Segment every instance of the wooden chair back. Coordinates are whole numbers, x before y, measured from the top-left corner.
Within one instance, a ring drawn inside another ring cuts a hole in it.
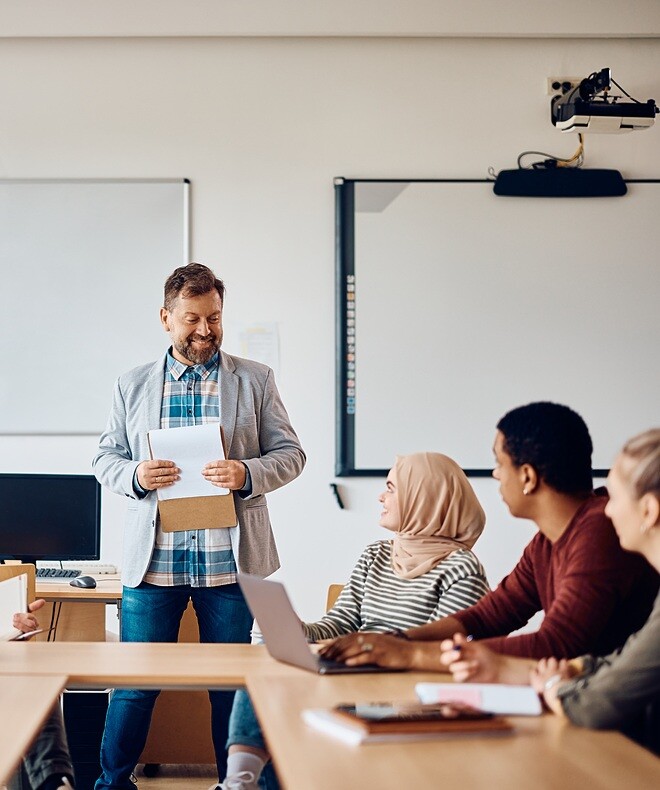
[[[328,588],[326,604],[326,611],[330,610],[334,605],[339,595],[344,588],[344,584],[331,584]]]

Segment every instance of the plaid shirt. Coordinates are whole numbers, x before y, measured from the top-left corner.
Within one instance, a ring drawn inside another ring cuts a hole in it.
[[[227,529],[191,530],[163,533],[158,520],[154,551],[144,581],[158,586],[189,585],[195,587],[208,587],[236,583],[236,565]],[[161,414],[161,428],[170,428],[220,422],[219,359],[218,353],[206,364],[187,366],[173,358],[168,351],[167,357]]]

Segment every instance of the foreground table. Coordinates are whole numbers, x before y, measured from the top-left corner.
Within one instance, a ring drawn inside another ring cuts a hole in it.
[[[0,644],[0,675],[63,675],[67,677],[67,687],[80,689],[106,687],[191,689],[224,688],[233,689],[245,685],[246,673],[287,675],[297,671],[273,660],[262,645],[171,643],[142,643],[68,642],[40,643],[9,642]]]
[[[13,774],[23,756],[32,743],[58,698],[66,682],[66,677],[53,675],[48,677],[34,676],[24,678],[7,676],[0,678],[0,708],[2,712],[0,719],[0,786],[5,784]]]
[[[442,676],[404,673],[388,675],[350,675],[327,677],[300,674],[276,679],[250,674],[248,687],[285,790],[347,790],[416,788],[420,790],[445,786],[462,790],[506,789],[563,790],[586,788],[593,790],[620,790],[627,787],[642,790],[660,787],[660,760],[618,733],[598,732],[578,728],[556,716],[510,717],[516,734],[504,736],[473,736],[421,742],[381,743],[350,746],[305,725],[300,714],[304,708],[330,707],[341,702],[364,701],[414,700],[414,683],[426,680],[440,680]]]

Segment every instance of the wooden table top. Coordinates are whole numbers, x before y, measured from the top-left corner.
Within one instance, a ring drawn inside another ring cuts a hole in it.
[[[312,787],[316,790],[346,790],[455,787],[461,790],[528,790],[571,790],[576,787],[594,790],[620,790],[627,787],[637,790],[660,787],[660,760],[618,733],[584,730],[550,714],[537,717],[509,717],[516,729],[513,735],[456,737],[450,739],[399,743],[377,743],[351,746],[307,726],[300,717],[304,708],[327,708],[339,703],[362,701],[415,700],[414,683],[430,679],[439,681],[443,676],[404,673],[388,675],[350,675],[323,677],[308,674],[280,678],[275,682],[262,675],[250,674],[248,688],[262,725],[282,783],[287,790],[301,790]]]
[[[202,689],[211,688],[235,688],[244,686],[247,672],[267,673],[271,675],[284,675],[299,671],[273,660],[262,645],[174,643],[58,642],[0,642],[0,675],[63,675],[68,677],[67,687],[74,688],[113,687],[142,688]]]
[[[30,746],[65,685],[66,677],[61,675],[35,676],[28,677],[14,677],[6,676],[0,677],[0,708],[2,712],[0,719],[0,787],[8,782],[18,765],[22,756]]]
[[[97,588],[82,588],[71,586],[68,579],[54,582],[43,578],[36,578],[36,597],[45,599],[49,601],[55,600],[60,601],[93,601],[111,603],[121,602],[122,594],[122,585],[119,575],[113,574],[101,574],[92,576],[97,582]]]

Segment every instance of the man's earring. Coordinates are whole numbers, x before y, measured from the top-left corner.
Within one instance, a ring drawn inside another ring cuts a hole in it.
[[[529,492],[527,488],[523,488],[522,492],[526,497],[529,493]]]

